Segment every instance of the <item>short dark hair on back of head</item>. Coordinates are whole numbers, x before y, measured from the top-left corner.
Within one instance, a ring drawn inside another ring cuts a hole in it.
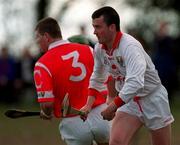
[[[103,7],[95,11],[92,15],[92,19],[99,18],[101,16],[105,17],[104,18],[105,23],[109,26],[109,25],[114,24],[116,25],[116,30],[119,31],[120,31],[120,19],[118,14],[115,9],[109,6],[104,6],[106,7]]]
[[[50,17],[46,17],[48,18],[45,18],[41,20],[40,20],[36,26],[35,30],[38,31],[42,36],[45,32],[48,33],[51,37],[56,38],[62,38],[62,36],[60,28],[57,21],[54,19]]]

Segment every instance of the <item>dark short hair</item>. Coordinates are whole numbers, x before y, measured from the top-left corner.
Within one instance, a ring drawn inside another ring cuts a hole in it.
[[[51,37],[56,38],[62,38],[61,29],[60,31],[60,26],[59,26],[57,21],[54,19],[50,17],[46,17],[48,18],[45,18],[39,21],[37,25],[36,26],[35,30],[38,31],[42,36],[45,32],[48,33]]]
[[[92,19],[99,18],[101,16],[105,17],[104,18],[105,23],[109,26],[109,25],[114,24],[116,25],[116,30],[119,31],[120,31],[120,19],[118,14],[115,9],[109,6],[104,6],[106,7],[103,7],[95,11],[92,15]]]

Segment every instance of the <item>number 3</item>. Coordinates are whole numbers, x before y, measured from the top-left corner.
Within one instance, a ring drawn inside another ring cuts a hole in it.
[[[61,56],[63,60],[67,60],[71,58],[73,58],[72,67],[76,68],[80,68],[81,70],[81,74],[77,76],[71,75],[69,79],[72,81],[82,81],[86,76],[86,69],[84,64],[80,62],[78,62],[79,56],[79,55],[78,51],[73,51],[73,52],[66,54],[68,55]]]

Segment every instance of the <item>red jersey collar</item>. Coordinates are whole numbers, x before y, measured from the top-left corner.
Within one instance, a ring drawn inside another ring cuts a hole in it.
[[[110,55],[112,55],[112,54],[115,48],[116,49],[117,48],[120,42],[120,40],[122,36],[122,32],[120,31],[119,30],[116,34],[115,40],[114,40],[112,48],[110,52]],[[107,46],[104,44],[102,44],[102,49],[103,49],[107,50]]]
[[[49,50],[58,46],[61,45],[65,44],[70,43],[69,41],[65,40],[60,40],[56,41],[50,44],[48,48],[48,50]]]

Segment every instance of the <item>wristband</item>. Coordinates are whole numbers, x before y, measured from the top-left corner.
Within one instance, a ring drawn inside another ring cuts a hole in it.
[[[118,107],[119,107],[125,104],[125,102],[118,96],[116,96],[114,100],[115,105]]]

